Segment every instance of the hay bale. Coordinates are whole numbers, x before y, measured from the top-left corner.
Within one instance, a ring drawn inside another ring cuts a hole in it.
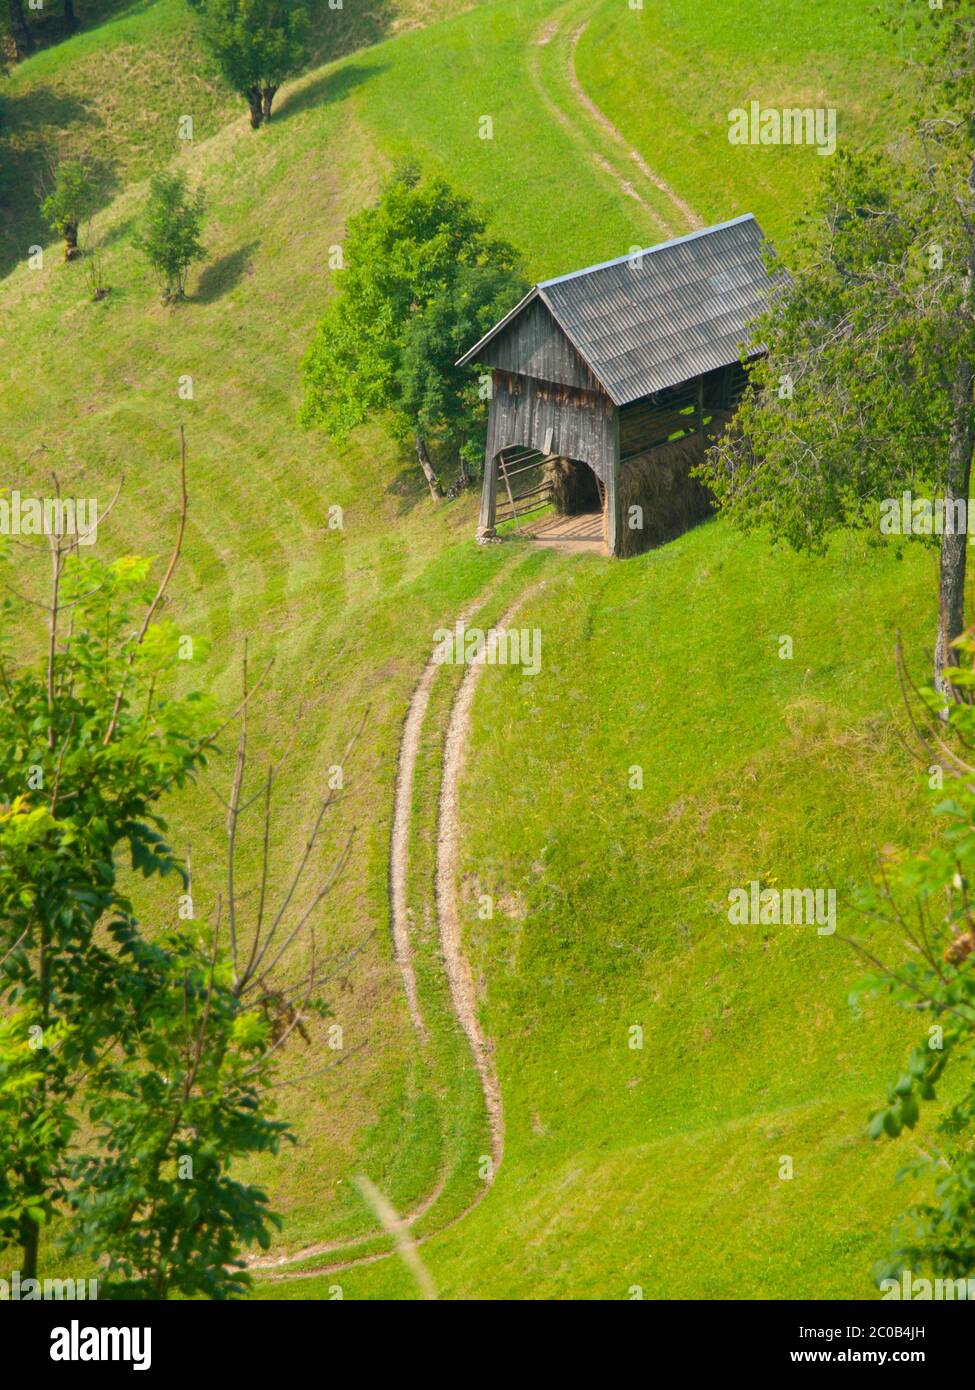
[[[544,471],[544,479],[551,484],[553,504],[557,513],[564,515],[577,515],[599,511],[602,505],[596,477],[588,464],[565,458],[553,458],[546,461]]]
[[[625,461],[621,466],[620,495],[622,524],[619,553],[623,557],[639,554],[682,533],[708,516],[713,508],[713,498],[703,483],[690,475],[692,470],[703,462],[706,451],[731,418],[730,412],[715,412],[703,437],[694,433],[650,449]],[[630,508],[636,506],[642,508],[642,528],[630,526]]]

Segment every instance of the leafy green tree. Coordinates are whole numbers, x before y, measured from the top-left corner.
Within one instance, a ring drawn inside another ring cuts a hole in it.
[[[454,368],[455,357],[521,296],[525,287],[516,252],[509,244],[489,236],[481,211],[439,177],[424,177],[410,164],[393,175],[377,205],[350,218],[344,249],[345,266],[336,272],[337,295],[328,305],[303,364],[305,395],[302,417],[306,423],[318,423],[340,441],[377,411],[390,411],[394,429],[401,438],[413,437],[417,455],[433,496],[440,496],[440,485],[429,460],[428,436],[459,449],[468,444],[485,408],[467,378]]]
[[[41,211],[53,231],[65,239],[65,260],[73,260],[78,254],[78,235],[81,222],[92,215],[95,207],[96,193],[90,169],[82,159],[67,159],[56,167],[53,190],[42,202]]]
[[[735,433],[724,436],[704,474],[722,504],[744,527],[766,525],[796,548],[823,550],[830,532],[845,525],[879,529],[878,505],[907,491],[942,499],[949,519],[968,501],[975,428],[975,161],[975,0],[961,0],[943,9],[917,8],[917,46],[924,59],[914,71],[917,103],[890,146],[835,157],[818,206],[802,230],[791,281],[781,284],[755,334],[769,353],[754,369]],[[936,682],[949,661],[950,642],[964,629],[965,536],[948,522],[940,539],[939,617],[935,661]]]
[[[271,1226],[280,1224],[261,1189],[230,1177],[232,1161],[261,1152],[276,1153],[288,1127],[269,1118],[263,1091],[269,1079],[271,1046],[268,1024],[257,1009],[243,1005],[233,989],[230,960],[222,953],[213,953],[202,935],[185,930],[168,933],[150,945],[134,933],[129,944],[130,972],[114,970],[114,987],[126,986],[136,1023],[124,1032],[119,1047],[90,1077],[85,1101],[92,1137],[69,1166],[71,1222],[67,1252],[94,1261],[107,1254],[107,1296],[114,1298],[234,1297],[250,1284],[237,1259],[240,1246],[254,1241],[266,1249]]]
[[[909,1209],[890,1258],[877,1267],[877,1279],[900,1279],[904,1270],[950,1279],[971,1278],[975,1269],[975,896],[975,763],[975,707],[967,698],[954,702],[931,686],[922,692],[914,720],[934,790],[938,839],[924,854],[887,867],[875,887],[863,893],[863,910],[895,928],[910,948],[906,958],[890,966],[863,943],[854,943],[874,969],[854,995],[883,992],[923,1021],[923,1035],[870,1121],[868,1132],[874,1139],[897,1138],[917,1124],[923,1106],[937,1101],[940,1082],[952,1076],[954,1100],[938,1119],[939,1146],[926,1140],[921,1153],[904,1171],[929,1182],[932,1196]],[[970,697],[975,690],[975,642],[968,634],[954,642],[961,664],[945,668],[952,690]]]
[[[271,118],[273,99],[282,83],[301,69],[307,60],[308,10],[300,0],[196,0],[201,35],[228,84],[248,101],[251,127],[255,130]]]
[[[400,412],[418,425],[420,434],[438,446],[455,448],[461,461],[462,481],[467,482],[469,468],[482,462],[486,391],[468,369],[455,366],[459,357],[507,313],[523,292],[523,284],[508,266],[490,264],[459,267],[452,283],[441,286],[421,310],[411,315],[405,324],[395,386]]]
[[[178,873],[178,865],[164,838],[165,826],[156,808],[164,794],[184,784],[202,759],[201,746],[190,739],[202,703],[195,697],[153,703],[152,693],[173,651],[175,634],[148,628],[143,641],[133,646],[132,598],[146,587],[148,563],[123,560],[105,568],[90,560],[75,563],[58,551],[47,656],[39,666],[12,667],[5,656],[0,665],[0,743],[7,754],[0,764],[0,802],[7,808],[0,821],[0,953],[6,956],[1,989],[29,1029],[40,1082],[20,1099],[14,1128],[31,1137],[16,1168],[6,1167],[0,1189],[0,1209],[19,1224],[25,1276],[37,1272],[38,1220],[49,1217],[62,1199],[67,1149],[78,1120],[70,1113],[79,1073],[126,1030],[126,1004],[112,988],[114,956],[96,934],[104,921],[108,939],[120,948],[132,922],[131,907],[117,884],[116,855],[123,846],[143,875]],[[77,626],[59,647],[57,630],[70,610]]]
[[[186,871],[169,844],[159,802],[195,779],[216,739],[211,702],[197,694],[171,695],[182,640],[173,622],[157,617],[180,553],[186,518],[185,474],[178,540],[161,584],[152,587],[146,559],[81,560],[73,534],[50,537],[52,577],[41,658],[16,663],[8,651],[18,598],[4,599],[0,663],[0,971],[0,1243],[20,1242],[24,1277],[37,1278],[42,1229],[56,1217],[70,1253],[108,1263],[108,1297],[235,1296],[247,1283],[238,1253],[243,1242],[268,1243],[275,1220],[263,1191],[230,1176],[235,1158],[274,1151],[291,1132],[272,1118],[266,1092],[275,1054],[311,1011],[328,1012],[314,994],[331,972],[314,939],[314,913],[338,871],[333,867],[307,900],[303,887],[334,792],[324,799],[278,910],[270,895],[272,771],[261,797],[245,796],[246,722],[244,717],[229,808],[231,822],[226,919],[198,925],[193,909],[180,928],[147,940],[122,877],[124,858],[141,878],[171,878],[184,903],[190,887]],[[241,817],[257,800],[265,805],[259,891],[243,895],[257,910],[251,923],[236,889],[235,849]],[[308,945],[308,980],[295,982],[287,956],[296,940]]]
[[[141,231],[135,239],[135,244],[145,255],[160,281],[164,302],[176,302],[185,296],[186,277],[189,266],[205,257],[205,249],[201,241],[205,202],[203,191],[199,190],[192,194],[188,191],[185,176],[177,172],[160,172],[152,178]]]

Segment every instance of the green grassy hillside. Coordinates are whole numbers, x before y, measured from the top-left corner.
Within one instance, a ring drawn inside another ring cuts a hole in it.
[[[823,107],[835,109],[838,146],[855,145],[874,139],[882,129],[883,93],[898,86],[899,40],[883,25],[892,8],[829,3],[812,6],[793,0],[774,6],[722,6],[674,0],[637,10],[615,5],[571,8],[573,30],[590,19],[578,41],[575,66],[585,91],[627,140],[689,200],[707,224],[751,211],[778,246],[787,248],[797,211],[802,210],[828,161],[811,146],[739,145],[729,143],[729,112],[757,100],[762,107]]]
[[[203,681],[232,708],[245,636],[253,669],[275,659],[258,718],[258,752],[279,757],[299,719],[274,846],[277,883],[300,848],[307,810],[359,717],[367,718],[330,845],[355,828],[352,860],[328,903],[328,940],[361,948],[333,1000],[351,1055],[338,1070],[302,1079],[321,1064],[323,1031],[288,1054],[281,1110],[296,1123],[302,1145],[259,1173],[288,1219],[278,1249],[362,1238],[352,1255],[385,1248],[349,1177],[364,1169],[405,1212],[439,1191],[416,1225],[438,1284],[452,1296],[645,1296],[860,1296],[905,1191],[890,1189],[901,1156],[864,1140],[864,1122],[906,1040],[902,1022],[878,1011],[854,1019],[844,1000],[859,967],[838,938],[730,927],[727,891],[750,880],[838,885],[842,905],[872,846],[914,838],[915,770],[893,740],[898,704],[891,649],[897,627],[922,670],[934,615],[932,566],[842,540],[827,561],[800,561],[714,521],[658,552],[624,563],[473,545],[474,499],[433,505],[414,463],[377,420],[342,449],[296,427],[300,359],[329,294],[328,251],[399,155],[411,154],[481,200],[536,279],[591,263],[747,208],[785,240],[825,163],[810,151],[732,150],[722,122],[736,94],[801,103],[813,87],[842,93],[841,129],[869,131],[871,114],[857,97],[865,55],[882,64],[886,37],[838,3],[787,7],[803,20],[768,67],[759,0],[741,4],[754,34],[731,70],[726,6],[670,0],[639,12],[538,0],[405,7],[380,19],[349,7],[339,60],[314,69],[280,94],[277,119],[257,135],[213,74],[186,71],[183,0],[154,0],[33,58],[11,76],[1,152],[8,177],[36,163],[51,141],[79,149],[96,134],[116,180],[94,227],[104,242],[108,299],[90,304],[78,265],[64,266],[52,244],[41,271],[23,261],[40,224],[28,193],[10,206],[0,321],[10,375],[0,408],[11,485],[38,488],[51,469],[104,500],[127,477],[105,547],[163,553],[174,521],[175,428],[185,424],[190,454],[191,526],[172,602],[186,631],[209,640]],[[466,1043],[451,1017],[432,922],[432,836],[444,722],[458,674],[445,667],[434,687],[416,786],[410,884],[429,1045],[416,1046],[389,940],[388,855],[396,759],[402,721],[437,627],[493,583],[485,618],[540,581],[520,620],[543,632],[543,672],[533,680],[489,668],[478,693],[463,792],[463,885],[467,935],[508,1117],[505,1163],[478,1207],[438,1236],[478,1193],[488,1131]],[[207,258],[179,309],[165,309],[130,240],[150,169],[169,159],[208,191]],[[220,806],[205,785],[168,808],[180,842],[192,843],[198,905],[209,912],[222,885]],[[414,1295],[399,1264],[386,1260],[316,1277],[260,1285],[267,1297]],[[582,21],[576,80],[620,134],[614,137],[580,98],[567,64]],[[176,140],[175,118],[192,100],[194,141]],[[480,890],[503,906],[491,923],[473,911]],[[163,921],[176,905],[156,895],[143,915]],[[305,1274],[344,1258],[317,1254],[298,1267]],[[98,73],[124,73],[110,101]],[[794,637],[794,660],[778,660],[780,635]],[[781,1154],[796,1162],[791,1183],[777,1177]],[[643,791],[626,786],[631,765],[644,767]],[[626,1045],[632,1024],[646,1033],[642,1052]],[[327,528],[334,504],[345,509],[342,530]]]

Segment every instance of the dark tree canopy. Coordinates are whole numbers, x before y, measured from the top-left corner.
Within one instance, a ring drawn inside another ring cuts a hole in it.
[[[308,9],[300,0],[195,0],[201,35],[228,84],[248,101],[252,129],[270,120],[274,96],[282,82],[299,71],[307,59]]]

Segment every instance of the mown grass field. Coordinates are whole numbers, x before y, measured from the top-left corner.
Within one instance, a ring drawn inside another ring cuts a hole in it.
[[[327,937],[337,947],[363,946],[332,1001],[352,1055],[338,1070],[300,1081],[320,1060],[324,1031],[288,1055],[281,1106],[302,1140],[278,1165],[257,1170],[287,1219],[279,1248],[376,1235],[349,1177],[364,1169],[406,1211],[446,1178],[420,1229],[429,1235],[459,1213],[477,1190],[485,1124],[464,1041],[450,1018],[435,941],[421,931],[417,971],[431,1018],[432,1046],[416,1048],[389,944],[388,845],[399,728],[436,628],[499,575],[493,610],[539,574],[546,585],[518,620],[543,632],[541,675],[487,670],[478,695],[463,798],[466,930],[508,1114],[506,1158],[493,1188],[474,1211],[423,1249],[443,1293],[456,1297],[679,1296],[861,1297],[906,1192],[890,1182],[907,1153],[864,1139],[865,1114],[880,1098],[908,1037],[903,1020],[873,1009],[855,1018],[845,1000],[860,967],[836,936],[730,927],[727,891],[750,880],[837,885],[844,933],[850,881],[867,874],[871,847],[915,841],[924,828],[914,768],[896,742],[895,630],[922,672],[934,622],[932,561],[841,539],[826,560],[801,560],[715,521],[653,554],[623,563],[473,546],[474,499],[434,506],[413,463],[378,421],[341,449],[296,425],[300,360],[329,291],[328,251],[398,157],[411,154],[481,201],[539,279],[659,240],[658,218],[680,218],[578,101],[566,69],[573,42],[580,84],[628,141],[707,223],[750,210],[784,244],[825,163],[810,150],[736,149],[727,144],[726,111],[749,97],[800,104],[837,93],[841,134],[870,135],[862,72],[890,62],[890,37],[840,3],[789,7],[789,42],[771,43],[767,8],[674,0],[635,12],[610,4],[407,5],[386,14],[347,3],[335,62],[311,71],[280,94],[275,122],[258,135],[212,73],[188,70],[184,0],[153,0],[38,55],[13,72],[4,102],[3,167],[32,169],[48,140],[77,149],[94,136],[116,173],[94,229],[104,242],[108,299],[89,304],[80,273],[50,245],[41,272],[26,268],[25,245],[42,233],[28,192],[7,208],[0,318],[10,372],[0,409],[10,484],[38,487],[51,468],[101,498],[127,477],[106,546],[163,554],[174,524],[175,428],[189,437],[191,524],[173,603],[187,632],[208,639],[207,665],[190,674],[234,707],[245,637],[253,670],[275,660],[257,722],[258,752],[278,756],[297,727],[274,845],[278,885],[298,851],[318,790],[360,716],[366,720],[327,853],[354,827],[353,858],[329,901]],[[130,241],[150,169],[174,160],[208,192],[207,256],[182,307],[166,310]],[[416,793],[411,893],[417,921],[431,913],[432,828],[443,724],[456,674],[438,677]],[[179,843],[192,843],[198,905],[209,912],[222,885],[221,807],[204,785],[169,808]],[[400,1265],[389,1259],[332,1276],[259,1286],[267,1297],[414,1296]],[[505,907],[488,923],[473,911],[481,889]],[[191,110],[196,139],[177,141],[176,117]],[[155,895],[144,917],[163,921],[175,906]],[[794,660],[778,659],[780,635],[793,636]],[[794,1157],[795,1179],[778,1179],[781,1155]],[[632,1024],[645,1029],[641,1052],[626,1045]],[[328,529],[330,506],[345,509],[342,530]],[[626,785],[633,764],[644,769],[642,792]]]

